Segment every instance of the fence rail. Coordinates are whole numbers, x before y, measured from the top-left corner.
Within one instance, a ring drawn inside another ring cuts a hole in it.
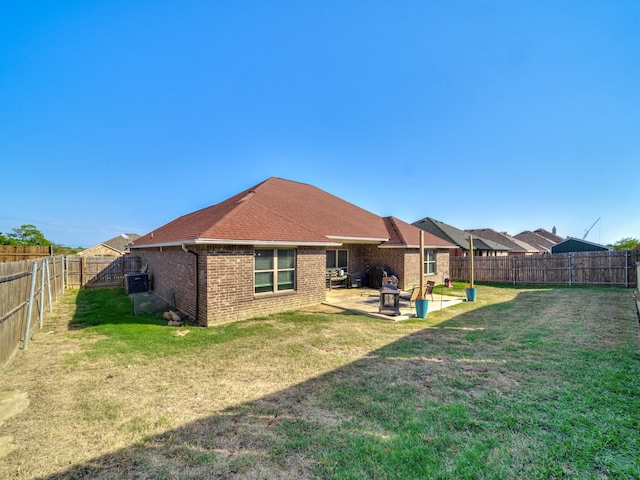
[[[605,285],[629,287],[637,287],[636,265],[640,260],[640,251],[581,252],[524,256],[474,257],[474,282],[507,283],[515,285],[533,284],[548,285]],[[450,275],[453,280],[462,281],[470,281],[470,262],[468,257],[450,257]]]

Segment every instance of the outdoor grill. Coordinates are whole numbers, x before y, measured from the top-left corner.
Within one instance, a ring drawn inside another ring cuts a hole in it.
[[[391,316],[401,315],[399,308],[400,296],[400,290],[392,284],[386,284],[380,291],[380,298],[379,313]]]

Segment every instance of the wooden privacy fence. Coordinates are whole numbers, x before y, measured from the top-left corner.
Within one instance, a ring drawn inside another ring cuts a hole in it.
[[[605,285],[629,287],[637,287],[636,265],[640,260],[640,251],[582,252],[520,256],[474,257],[474,282],[480,282],[518,284],[560,285]],[[450,257],[450,275],[453,280],[462,281],[470,281],[469,257]]]
[[[141,262],[139,257],[124,256],[120,257],[91,257],[87,258],[80,256],[70,256],[66,258],[66,282],[68,286],[76,288],[111,287],[124,285],[124,274],[139,273],[141,269]]]
[[[49,256],[52,254],[52,250],[50,246],[26,246],[4,245],[0,245],[0,262],[15,262],[25,260],[36,259]]]
[[[26,261],[0,263],[0,373],[8,366],[20,347],[27,349],[30,337],[36,324],[41,328],[46,307],[50,313],[52,309],[52,303],[64,289],[64,258],[60,256],[33,261]]]
[[[78,256],[53,256],[42,259],[0,263],[0,373],[6,369],[21,346],[26,349],[36,326],[42,327],[46,307],[50,313],[52,309],[52,301],[68,287],[105,287],[122,286],[124,282],[124,275],[128,273],[139,273],[141,266],[139,257],[85,258]]]

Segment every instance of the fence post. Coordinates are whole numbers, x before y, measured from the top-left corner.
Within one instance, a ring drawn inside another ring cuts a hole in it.
[[[53,281],[53,291],[54,299],[57,300],[57,283],[56,270],[55,257],[51,256],[52,261]]]
[[[40,291],[39,312],[39,320],[40,328],[42,328],[43,322],[44,311],[45,297],[45,281],[44,274],[45,276],[44,263],[44,259],[41,268],[41,283],[39,293]]]
[[[573,266],[572,263],[573,254],[571,253],[569,253],[568,262],[569,276],[569,286],[572,286]]]
[[[47,281],[48,303],[48,310],[51,314],[52,310],[51,286],[50,275],[49,263],[48,259],[45,260],[46,272]]]
[[[512,255],[513,259],[513,285],[516,285],[517,265],[517,255]]]
[[[629,287],[629,261],[630,251],[627,250],[625,253],[625,287]]]
[[[26,350],[28,347],[30,332],[31,323],[33,308],[33,304],[35,287],[37,272],[37,261],[34,261],[32,271],[32,276],[31,287],[28,304],[27,322],[25,328],[25,336],[23,344],[23,348]]]
[[[80,274],[80,287],[78,288],[83,288],[84,284],[85,270],[85,260],[84,256],[81,257]]]
[[[65,269],[65,258],[66,257],[62,256],[60,257],[61,263],[61,292],[59,293],[64,294],[65,288],[66,288],[65,279],[66,272]]]

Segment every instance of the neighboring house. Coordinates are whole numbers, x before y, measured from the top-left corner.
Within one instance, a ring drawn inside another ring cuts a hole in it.
[[[420,230],[394,217],[380,217],[313,186],[273,177],[220,203],[180,217],[138,239],[131,248],[132,255],[139,256],[147,266],[154,292],[205,326],[290,310],[321,303],[326,299],[327,272],[343,270],[352,277],[367,281],[367,273],[379,266],[399,278],[399,288],[408,288],[420,282]],[[449,250],[453,244],[431,235],[425,235],[426,264],[427,278],[440,281],[448,276]]]
[[[452,243],[457,246],[449,252],[451,256],[467,256],[469,248],[469,233],[465,231],[429,217],[426,217],[411,224],[425,231],[450,243]],[[491,240],[473,236],[474,256],[503,256],[508,254],[509,248]]]
[[[474,238],[479,238],[490,240],[509,248],[508,255],[531,255],[540,253],[538,249],[520,240],[488,228],[484,228],[482,229],[466,229],[468,233],[472,234]]]
[[[560,236],[558,240],[552,240],[536,232],[543,230],[544,229],[539,229],[536,231],[524,231],[514,236],[514,238],[523,241],[532,246],[538,249],[539,253],[549,253],[551,246],[563,240]]]
[[[113,257],[122,256],[129,253],[128,247],[137,239],[140,238],[140,234],[125,233],[99,244],[93,246],[78,253],[78,255],[86,257]]]
[[[602,251],[608,251],[613,250],[609,247],[574,237],[570,237],[550,247],[550,253],[566,253],[579,252]]]
[[[533,231],[533,233],[535,233],[551,241],[555,244],[560,242],[564,240],[564,238],[556,234],[556,228],[554,225],[551,232],[548,231],[543,228],[539,228]]]

